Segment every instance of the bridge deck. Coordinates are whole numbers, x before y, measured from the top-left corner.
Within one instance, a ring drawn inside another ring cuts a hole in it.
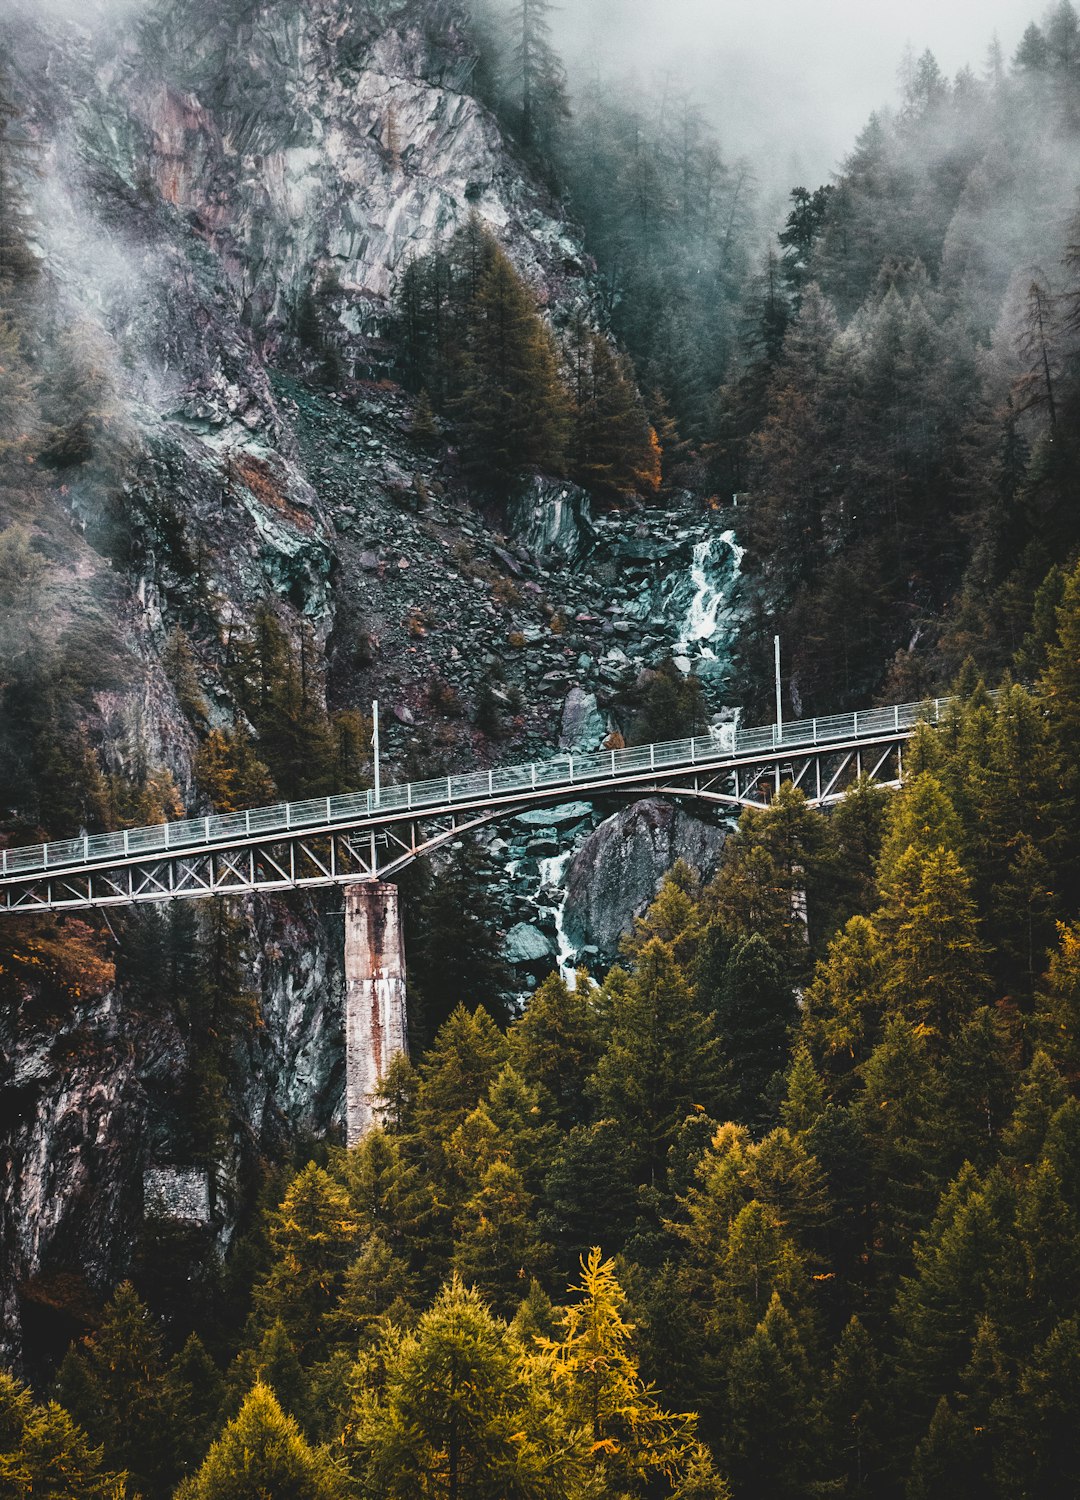
[[[920,717],[936,723],[946,700],[939,699],[788,723],[778,737],[776,725],[738,730],[726,737],[713,735],[579,755],[565,754],[552,759],[383,787],[378,799],[371,791],[342,794],[0,851],[0,882],[59,872],[106,868],[149,856],[172,857],[241,848],[253,841],[305,832],[348,830],[367,833],[419,814],[428,817],[525,800],[549,800],[554,792],[598,793],[640,783],[659,771],[669,775],[731,769],[800,752],[908,737]]]

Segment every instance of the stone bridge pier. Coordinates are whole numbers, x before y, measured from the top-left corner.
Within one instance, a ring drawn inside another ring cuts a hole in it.
[[[406,966],[397,887],[390,883],[368,881],[345,886],[345,969],[346,1143],[353,1147],[379,1117],[374,1095],[379,1081],[394,1056],[407,1050]]]

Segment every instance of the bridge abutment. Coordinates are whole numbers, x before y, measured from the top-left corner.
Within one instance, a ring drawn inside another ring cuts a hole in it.
[[[375,1097],[376,1085],[394,1056],[407,1050],[406,966],[397,887],[390,883],[368,881],[345,886],[345,968],[346,1142],[352,1147],[379,1118]]]

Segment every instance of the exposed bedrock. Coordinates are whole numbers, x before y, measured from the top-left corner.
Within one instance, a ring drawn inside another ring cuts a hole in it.
[[[580,956],[610,960],[616,956],[620,940],[655,896],[665,873],[680,858],[706,877],[714,872],[726,835],[725,826],[694,817],[677,804],[652,798],[637,802],[601,823],[587,838],[571,862],[566,879],[567,899],[561,922],[568,941]]]

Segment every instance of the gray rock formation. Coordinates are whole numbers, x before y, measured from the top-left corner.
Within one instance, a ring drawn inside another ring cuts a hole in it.
[[[504,939],[503,950],[506,959],[512,966],[532,969],[539,965],[543,965],[554,956],[555,949],[549,938],[536,927],[520,921],[512,927]]]
[[[576,685],[571,689],[564,702],[559,737],[559,748],[581,752],[595,751],[600,747],[608,732],[607,718],[599,709],[596,695]]]
[[[524,491],[510,500],[507,509],[509,529],[514,536],[534,553],[553,554],[566,560],[576,559],[596,535],[591,520],[588,494],[575,485],[537,475],[532,477]]]
[[[616,956],[621,937],[631,929],[634,918],[642,913],[656,894],[665,872],[680,858],[707,877],[714,872],[727,831],[723,826],[689,815],[681,806],[654,798],[640,801],[604,821],[586,840],[573,859],[566,878],[567,897],[562,927],[576,952],[591,949],[610,962]]]

